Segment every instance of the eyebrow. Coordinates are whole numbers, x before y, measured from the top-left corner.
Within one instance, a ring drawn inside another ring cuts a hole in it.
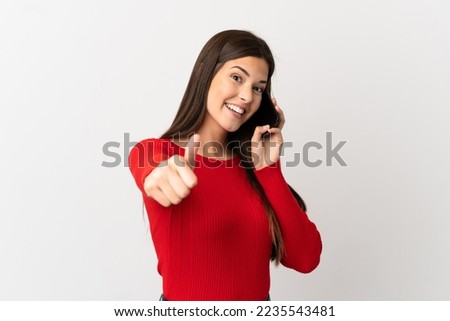
[[[236,66],[231,67],[230,69],[236,68],[240,70],[248,77],[250,77],[250,75],[247,70],[246,71],[243,67],[239,66],[236,65]],[[265,80],[260,80],[259,83],[267,84],[266,83],[268,82]]]

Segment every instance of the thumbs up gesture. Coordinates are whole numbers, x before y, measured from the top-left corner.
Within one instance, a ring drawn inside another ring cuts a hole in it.
[[[160,204],[165,207],[178,204],[190,194],[191,189],[197,185],[197,177],[193,171],[195,164],[195,155],[199,148],[200,138],[198,134],[194,134],[189,140],[185,149],[184,155],[174,155],[165,161],[161,162],[145,179],[144,184],[144,190],[147,196],[152,198]]]

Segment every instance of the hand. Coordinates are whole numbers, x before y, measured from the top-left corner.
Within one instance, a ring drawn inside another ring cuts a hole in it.
[[[252,138],[251,151],[253,158],[253,163],[255,170],[259,170],[263,168],[271,165],[278,161],[280,156],[283,139],[281,131],[285,122],[285,118],[281,108],[277,105],[277,101],[273,98],[272,100],[278,113],[280,120],[278,127],[269,128],[271,127],[268,125],[260,126],[256,127]],[[267,132],[270,134],[264,137],[262,135]]]
[[[189,195],[192,188],[196,186],[197,182],[197,178],[193,171],[195,160],[195,155],[199,147],[199,135],[197,134],[190,138],[186,147],[184,156],[178,155],[174,155],[167,160],[162,162],[145,178],[144,185],[144,190],[147,196],[151,197],[160,204],[165,207],[172,205],[179,204],[183,199]]]

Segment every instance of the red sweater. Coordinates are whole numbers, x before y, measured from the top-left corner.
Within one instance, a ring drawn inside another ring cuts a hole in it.
[[[149,219],[152,237],[158,260],[158,271],[163,277],[163,293],[170,300],[190,300],[194,301],[217,300],[265,300],[269,292],[270,282],[270,269],[271,239],[267,217],[263,203],[258,195],[250,185],[243,168],[239,166],[240,161],[239,157],[223,161],[196,155],[197,162],[194,172],[198,179],[198,183],[181,203],[165,208],[144,193],[143,184],[145,179],[158,163],[176,154],[184,155],[184,149],[166,139],[147,139],[142,141],[132,149],[129,159],[129,167],[142,194]],[[311,272],[319,263],[322,246],[320,235],[314,223],[309,220],[307,215],[300,207],[291,193],[281,171],[280,162],[273,165],[254,172],[263,187],[280,223],[285,247],[285,255],[280,262],[285,266],[303,273]]]

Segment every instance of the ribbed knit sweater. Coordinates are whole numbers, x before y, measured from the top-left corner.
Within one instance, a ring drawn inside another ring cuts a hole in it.
[[[182,301],[231,300],[265,300],[269,292],[270,284],[270,273],[271,239],[268,220],[263,202],[250,184],[238,157],[226,160],[217,160],[197,154],[194,172],[198,179],[198,183],[180,204],[164,207],[145,194],[143,186],[146,177],[159,163],[175,154],[184,155],[184,149],[167,139],[146,139],[134,146],[129,157],[129,166],[137,185],[141,191],[149,219],[151,234],[158,260],[158,271],[163,279],[163,293],[170,300]],[[285,254],[281,261],[283,265],[303,273],[311,272],[319,263],[322,246],[320,235],[315,225],[300,207],[291,192],[282,174],[279,161],[254,173],[261,184],[280,223],[285,249]]]

